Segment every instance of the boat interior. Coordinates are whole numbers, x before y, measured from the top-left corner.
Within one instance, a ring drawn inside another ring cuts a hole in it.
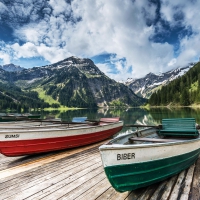
[[[100,125],[104,125],[115,122],[117,122],[120,120],[114,119],[111,120],[109,117],[106,121],[106,118],[102,118],[99,120],[89,120],[85,117],[80,117],[78,118],[73,118],[73,120],[69,122],[67,121],[47,120],[35,119],[22,121],[2,122],[0,124],[0,132],[10,131],[31,130],[35,130],[54,129],[67,129],[72,128],[91,127]]]
[[[0,123],[0,131],[13,130],[31,130],[29,129],[33,130],[38,129],[36,130],[54,128],[64,129],[69,128],[84,127],[88,127],[98,125],[97,123],[90,123],[72,122],[56,123],[50,122],[44,121],[46,122],[33,122],[15,123]]]
[[[199,138],[199,126],[196,122],[194,118],[176,118],[174,119],[163,119],[162,121],[162,125],[156,125],[158,126],[150,125],[126,125],[126,127],[133,127],[137,129],[137,130],[129,134],[123,135],[116,138],[112,140],[108,143],[106,144],[122,144],[126,145],[135,144],[156,143],[164,143],[181,141],[186,140],[193,140],[191,139]]]
[[[140,130],[138,128],[138,130],[128,134],[119,136],[115,138],[107,143],[108,145],[115,144],[121,144],[125,145],[136,144],[140,144],[159,143],[164,143],[181,141],[186,140],[190,140],[198,138],[199,137],[192,137],[194,136],[188,137],[182,136],[176,137],[178,136],[162,136],[158,134],[158,129],[152,128],[147,128]]]

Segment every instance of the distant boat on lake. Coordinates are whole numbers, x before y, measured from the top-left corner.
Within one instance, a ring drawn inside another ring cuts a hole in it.
[[[14,121],[18,121],[32,119],[38,119],[42,116],[38,114],[32,114],[28,113],[22,114],[15,113],[11,113],[5,114],[7,113],[1,113],[0,116],[0,122],[5,122]]]

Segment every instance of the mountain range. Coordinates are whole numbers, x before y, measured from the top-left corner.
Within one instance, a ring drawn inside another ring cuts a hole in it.
[[[121,106],[138,106],[144,104],[154,91],[158,90],[161,86],[166,85],[173,80],[184,75],[195,63],[191,63],[185,67],[158,74],[149,73],[145,77],[138,79],[129,79],[123,83],[111,79],[102,72],[99,69],[90,59],[82,59],[73,56],[53,64],[40,67],[35,67],[27,69],[21,67],[13,64],[11,64],[0,66],[0,96],[8,101],[9,96],[11,102],[21,104],[25,102],[27,107],[30,107],[30,101],[31,103],[31,107],[43,106],[58,107],[62,106],[73,107],[97,107],[114,106],[112,107]]]
[[[150,73],[145,76],[145,77],[137,79],[128,78],[127,81],[123,82],[126,86],[127,86],[136,94],[144,98],[149,98],[153,92],[154,92],[161,88],[161,86],[167,85],[170,82],[184,75],[189,69],[195,65],[195,63],[189,63],[188,66],[180,68],[175,69],[167,72],[158,74]]]
[[[94,107],[101,106],[99,107],[108,106],[137,106],[142,105],[146,99],[136,96],[133,91],[123,84],[115,81],[111,79],[98,69],[98,67],[94,64],[92,60],[88,59],[82,59],[75,57],[70,57],[54,64],[40,67],[34,67],[29,69],[25,69],[21,70],[18,66],[15,70],[8,70],[8,68],[3,67],[0,71],[0,81],[4,84],[11,84],[21,89],[26,92],[38,92],[39,98],[42,98],[45,102],[50,104],[54,104],[70,107]]]
[[[13,72],[17,71],[21,71],[26,68],[23,68],[17,65],[15,65],[11,63],[11,64],[2,65],[2,67],[0,64],[0,69],[2,69],[6,71]]]

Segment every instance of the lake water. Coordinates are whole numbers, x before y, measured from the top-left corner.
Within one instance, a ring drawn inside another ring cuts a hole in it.
[[[62,120],[71,121],[73,117],[86,117],[89,119],[95,119],[97,120],[104,117],[114,117],[119,116],[121,120],[123,120],[125,125],[128,124],[137,124],[156,125],[161,124],[161,120],[164,118],[195,118],[197,123],[200,124],[200,108],[190,108],[186,107],[188,108],[156,108],[148,110],[138,108],[122,109],[90,109],[86,109],[70,110],[62,112],[56,111],[47,112],[46,110],[39,114],[41,114],[43,118],[45,118],[51,116],[57,118],[61,118]],[[131,128],[124,127],[120,133],[118,134],[122,134],[135,129]]]

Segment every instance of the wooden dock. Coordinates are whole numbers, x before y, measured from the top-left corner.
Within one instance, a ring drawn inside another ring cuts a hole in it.
[[[101,200],[109,199],[112,200],[194,200],[200,200],[200,159],[188,169],[173,177],[167,180],[151,186],[133,191],[123,193],[119,193],[114,190],[106,178],[102,165],[100,155],[98,148],[102,143],[92,145],[79,148],[34,156],[14,157],[6,157],[0,154],[0,200],[20,200],[24,199],[29,200],[37,200],[41,199],[46,200],[75,200],[94,200],[92,199]]]

